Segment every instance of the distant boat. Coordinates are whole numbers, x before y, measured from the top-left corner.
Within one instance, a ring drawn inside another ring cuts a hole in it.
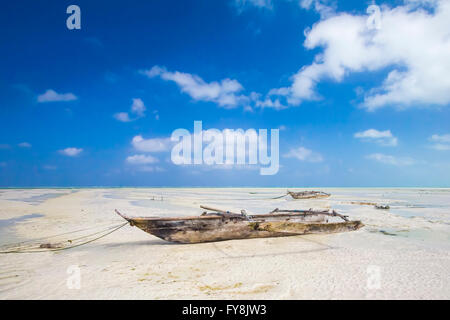
[[[389,210],[390,208],[390,206],[388,205],[379,204],[375,204],[375,208],[378,209],[385,210]]]
[[[304,199],[321,198],[325,198],[330,196],[331,194],[319,191],[308,191],[296,192],[292,192],[288,190],[287,193],[288,194],[292,196],[292,198],[297,199]]]
[[[360,221],[349,221],[347,216],[341,215],[333,211],[291,210],[282,210],[276,209],[267,214],[248,215],[243,209],[240,214],[202,206],[200,207],[214,213],[204,212],[201,216],[187,217],[129,217],[116,210],[119,215],[129,222],[131,226],[136,226],[144,231],[167,241],[181,243],[197,243],[239,239],[278,237],[311,234],[344,232],[357,230],[365,225]],[[328,221],[332,219],[341,221]]]

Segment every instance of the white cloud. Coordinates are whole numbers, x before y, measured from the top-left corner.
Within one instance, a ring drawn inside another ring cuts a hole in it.
[[[369,110],[373,110],[387,106],[409,107],[414,106],[444,106],[450,104],[450,37],[448,31],[450,27],[450,2],[445,0],[434,1],[408,1],[405,5],[392,8],[385,6],[381,9],[381,29],[372,29],[367,27],[368,15],[341,13],[323,19],[306,32],[306,39],[304,44],[307,49],[323,48],[322,52],[317,54],[313,63],[300,69],[292,78],[292,86],[272,90],[271,93],[286,97],[289,104],[297,105],[306,100],[314,100],[320,97],[316,90],[317,83],[329,79],[340,82],[349,74],[359,72],[371,72],[387,68],[392,69],[381,85],[366,92],[362,106]],[[434,10],[421,10],[422,5],[434,6]]]
[[[261,99],[261,94],[252,91],[248,96],[240,93],[243,89],[242,85],[236,80],[226,78],[220,81],[206,82],[198,76],[187,73],[177,72],[168,72],[165,67],[155,66],[148,70],[141,71],[141,73],[151,78],[159,76],[163,80],[175,82],[180,88],[182,92],[186,93],[192,98],[197,101],[208,101],[216,103],[221,107],[231,109],[242,105],[244,112],[253,112],[255,108],[269,108],[279,110],[287,108],[287,106],[282,104],[278,98],[273,99],[269,96],[279,92],[275,89],[263,99]]]
[[[170,146],[171,146],[171,142],[170,138],[159,138],[145,139],[140,135],[133,137],[131,143],[136,150],[143,152],[160,152],[169,150]]]
[[[30,143],[26,142],[21,142],[23,143],[19,143],[18,146],[24,148],[31,148],[32,146]]]
[[[336,1],[326,0],[298,0],[298,3],[301,8],[308,10],[313,9],[321,15],[321,17],[326,17],[335,12],[336,5]],[[264,9],[273,10],[273,0],[234,0],[234,3],[240,14],[243,10],[247,8],[254,7],[260,9]],[[292,0],[284,0],[288,2]]]
[[[369,129],[367,130],[362,132],[358,132],[354,134],[355,139],[356,138],[361,139],[364,141],[368,141],[377,143],[383,146],[397,146],[398,140],[397,138],[393,136],[390,130],[380,131],[379,131],[375,129]]]
[[[145,114],[146,108],[143,101],[142,100],[138,98],[134,98],[133,101],[131,108],[131,112],[132,112],[139,116],[139,117],[143,117]]]
[[[67,101],[71,101],[79,99],[73,94],[71,93],[60,94],[51,89],[49,89],[44,93],[40,95],[39,95],[37,99],[39,103],[52,102]]]
[[[446,151],[450,150],[450,144],[444,144],[438,143],[431,146],[431,148],[432,148],[439,151]]]
[[[402,166],[411,165],[415,163],[414,159],[408,157],[398,158],[391,155],[387,155],[379,153],[374,153],[376,154],[371,154],[366,157],[368,159],[374,160],[379,162],[381,163],[398,166]]]
[[[155,66],[148,70],[140,72],[151,78],[158,76],[162,79],[168,81],[173,81],[180,87],[181,91],[189,95],[193,99],[199,101],[208,101],[213,102],[224,108],[233,108],[249,100],[246,96],[237,94],[243,89],[241,84],[236,80],[229,79],[227,78],[220,81],[205,82],[203,79],[196,75],[176,71],[172,72],[167,71],[164,67]]]
[[[165,170],[164,168],[157,166],[141,166],[137,168],[139,171],[146,172],[164,172]]]
[[[128,112],[122,112],[116,113],[112,116],[117,120],[123,122],[129,122],[134,121],[140,118],[145,117],[146,106],[145,106],[143,101],[139,98],[133,98],[132,100],[132,104],[130,109],[132,113],[136,115],[134,118],[130,118],[130,116]]]
[[[436,150],[443,151],[445,151],[450,150],[450,134],[446,134],[442,135],[435,134],[431,136],[429,140],[435,143],[430,147]]]
[[[446,143],[450,143],[450,134],[446,134],[442,135],[435,134],[431,136],[430,140],[436,142]]]
[[[309,10],[309,9],[313,9],[320,14],[321,17],[324,18],[331,16],[335,14],[336,7],[336,3],[326,0],[299,0],[299,4],[301,8]]]
[[[149,155],[134,155],[126,158],[126,161],[131,164],[136,165],[150,164],[157,163],[159,160],[156,158]]]
[[[59,150],[60,153],[66,156],[73,157],[77,156],[84,150],[81,148],[70,147],[62,150]]]
[[[279,99],[272,100],[270,97],[266,97],[265,100],[258,100],[255,102],[255,106],[257,107],[266,108],[272,108],[276,110],[279,110],[287,108],[288,107],[282,104],[281,103]]]
[[[288,153],[284,155],[284,157],[289,158],[295,158],[301,161],[314,162],[321,162],[323,161],[323,157],[318,153],[314,152],[313,151],[303,147],[300,147],[295,149],[291,149]]]
[[[116,113],[112,116],[117,120],[123,122],[128,122],[133,121],[130,118],[128,113],[126,112],[118,112],[120,113]]]
[[[239,12],[243,11],[245,8],[250,7],[254,7],[266,9],[273,9],[273,7],[272,0],[234,0],[235,6],[238,8]]]

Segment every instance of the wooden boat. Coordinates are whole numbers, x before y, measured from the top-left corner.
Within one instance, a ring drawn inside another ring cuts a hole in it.
[[[318,191],[310,191],[296,192],[292,192],[288,190],[287,193],[288,194],[292,196],[292,198],[297,199],[304,199],[321,198],[325,198],[330,196],[330,194],[324,192]]]
[[[214,213],[204,212],[201,216],[187,217],[172,217],[168,218],[154,217],[129,217],[116,210],[119,215],[129,222],[131,226],[136,226],[144,231],[167,241],[182,243],[196,243],[240,239],[290,236],[306,234],[346,232],[356,230],[364,226],[361,221],[349,221],[346,217],[335,212],[304,210],[282,210],[276,209],[267,214],[248,215],[243,209],[240,214],[202,206],[200,207]],[[337,219],[341,221],[328,221]]]

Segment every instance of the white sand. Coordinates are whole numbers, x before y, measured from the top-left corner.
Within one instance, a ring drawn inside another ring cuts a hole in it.
[[[201,213],[200,204],[233,210],[247,209],[248,213],[265,213],[275,208],[333,208],[355,219],[360,219],[367,225],[359,231],[332,235],[314,235],[278,238],[241,240],[189,245],[171,244],[129,226],[88,245],[64,251],[54,252],[0,255],[0,299],[205,299],[424,299],[450,299],[450,189],[323,189],[333,194],[332,198],[321,200],[266,199],[285,193],[285,189],[85,189],[75,190],[51,189],[3,190],[0,194],[0,239],[1,243],[42,237],[94,226],[120,224],[123,220],[113,212],[116,208],[131,216],[197,215]],[[81,273],[81,289],[68,289],[68,267],[79,266]],[[351,201],[366,201],[391,204],[391,211],[376,210],[371,206],[350,204]],[[45,216],[19,221],[5,226],[5,220],[38,213]],[[153,196],[164,196],[164,201],[152,201]]]

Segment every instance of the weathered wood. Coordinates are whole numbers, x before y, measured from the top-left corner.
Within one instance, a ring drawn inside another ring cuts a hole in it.
[[[288,194],[292,196],[292,198],[297,199],[304,199],[321,198],[325,198],[330,196],[330,194],[324,192],[318,191],[309,191],[297,192],[293,192],[288,190],[287,193]]]
[[[217,209],[201,205],[200,204],[200,208],[207,210],[212,211],[221,215],[238,216],[244,216],[241,214],[232,212],[220,209]]]
[[[205,209],[217,211],[218,215],[208,215],[195,217],[171,218],[149,217],[132,218],[122,214],[116,210],[119,215],[135,226],[151,234],[168,241],[182,243],[193,243],[240,239],[288,236],[315,233],[331,233],[357,230],[364,225],[359,221],[347,221],[345,216],[340,215],[334,212],[305,210],[293,210],[277,211],[267,214],[246,216],[201,206]],[[330,216],[345,219],[343,222],[327,222]]]
[[[276,209],[271,212],[271,213],[280,212],[297,213],[314,215],[325,215],[329,216],[338,217],[342,218],[344,221],[348,221],[348,216],[339,214],[335,211],[333,210],[331,213],[327,211],[318,211],[316,212],[311,210],[306,212],[301,210],[279,210],[277,207]]]

